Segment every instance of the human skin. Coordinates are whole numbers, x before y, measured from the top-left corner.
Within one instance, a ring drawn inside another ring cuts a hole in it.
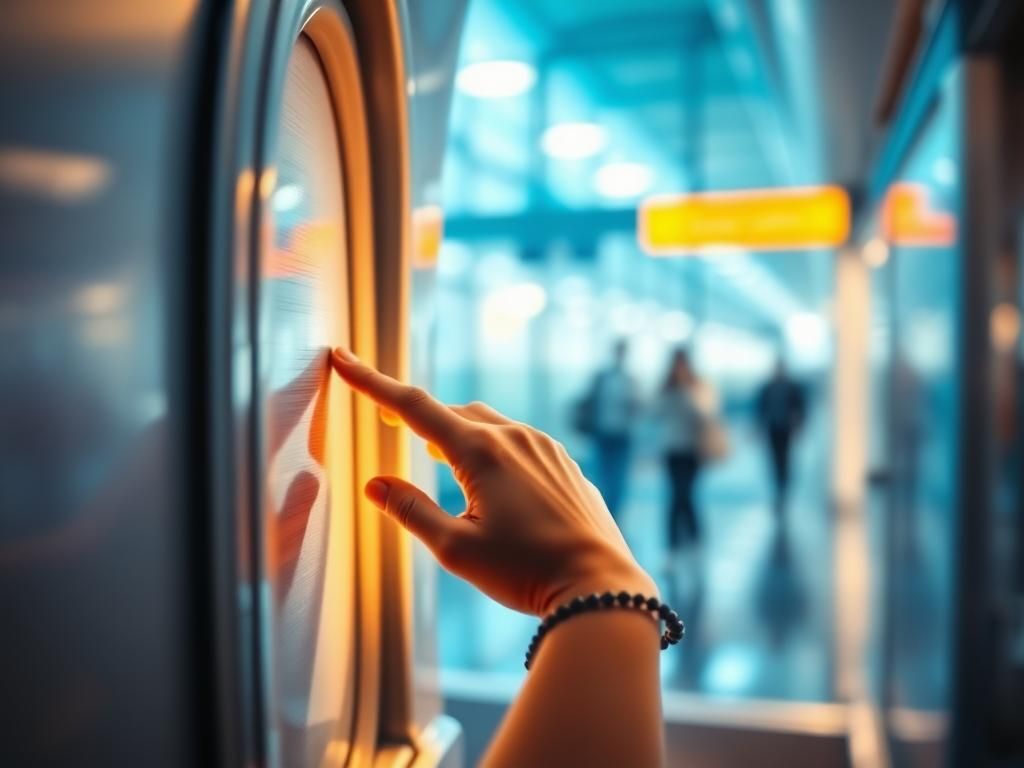
[[[608,591],[657,595],[653,580],[636,562],[601,497],[559,443],[538,430],[509,419],[480,402],[462,406],[445,406],[422,389],[405,385],[365,365],[344,348],[332,352],[331,363],[344,380],[442,451],[468,499],[465,512],[451,517],[420,489],[398,477],[371,478],[364,489],[371,501],[421,540],[444,567],[509,608],[541,617],[575,597]],[[485,766],[659,766],[664,762],[660,689],[658,625],[648,613],[631,610],[608,610],[577,615],[546,634],[525,681],[482,761]]]

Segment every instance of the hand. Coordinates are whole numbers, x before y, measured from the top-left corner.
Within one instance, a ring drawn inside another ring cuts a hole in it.
[[[444,511],[420,489],[396,477],[371,478],[365,489],[369,499],[423,541],[443,566],[509,608],[541,616],[578,595],[611,590],[656,595],[653,581],[637,564],[597,490],[589,483],[561,445],[540,431],[511,420],[482,403],[449,407],[437,401],[421,389],[404,385],[368,367],[345,350],[337,349],[332,356],[333,366],[349,384],[401,418],[416,433],[440,448],[468,499],[467,510],[455,518]]]

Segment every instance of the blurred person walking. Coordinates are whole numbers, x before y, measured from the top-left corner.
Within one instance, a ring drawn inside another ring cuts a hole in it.
[[[686,545],[698,546],[700,539],[699,518],[694,497],[695,484],[704,461],[721,458],[726,449],[724,434],[716,419],[715,395],[713,389],[698,377],[685,349],[676,349],[672,355],[667,375],[654,407],[655,415],[662,428],[662,447],[665,466],[670,486],[670,498],[668,510],[668,540],[671,553],[677,553]]]
[[[619,340],[614,344],[612,364],[595,375],[587,394],[577,406],[575,417],[576,428],[593,439],[597,456],[597,471],[596,484],[613,516],[618,518],[625,490],[630,457],[630,440],[633,420],[637,412],[638,403],[635,385],[625,368],[628,346],[626,340]]]
[[[756,415],[759,427],[767,447],[771,466],[774,491],[774,507],[777,515],[781,515],[785,510],[788,500],[791,475],[791,463],[790,459],[792,440],[804,423],[806,412],[806,396],[802,387],[790,378],[783,361],[779,356],[767,382],[760,387],[756,399]]]

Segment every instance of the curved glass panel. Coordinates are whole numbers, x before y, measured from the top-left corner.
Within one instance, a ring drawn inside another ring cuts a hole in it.
[[[331,346],[349,343],[348,290],[343,179],[337,126],[328,82],[313,44],[303,38],[298,41],[289,62],[280,119],[277,184],[272,198],[273,244],[262,263],[259,365],[264,412],[265,524],[265,558],[269,597],[270,750],[272,762],[285,766],[340,764],[347,754],[352,722],[355,614],[351,396],[330,373],[327,356]]]

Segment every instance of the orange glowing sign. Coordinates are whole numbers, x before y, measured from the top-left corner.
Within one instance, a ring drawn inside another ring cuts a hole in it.
[[[645,201],[638,210],[638,238],[641,248],[651,256],[670,256],[722,248],[739,248],[749,250],[795,250],[837,247],[846,242],[850,231],[850,205],[848,195],[840,186],[821,186],[721,192],[653,197]]]
[[[892,185],[886,194],[881,213],[881,233],[883,238],[892,244],[899,246],[926,247],[942,247],[952,245],[957,237],[957,220],[951,213],[933,210],[930,206],[929,189],[923,184],[903,182]]]
[[[443,231],[444,217],[442,209],[438,206],[424,206],[413,211],[413,266],[417,268],[429,268],[436,265],[443,237]]]

